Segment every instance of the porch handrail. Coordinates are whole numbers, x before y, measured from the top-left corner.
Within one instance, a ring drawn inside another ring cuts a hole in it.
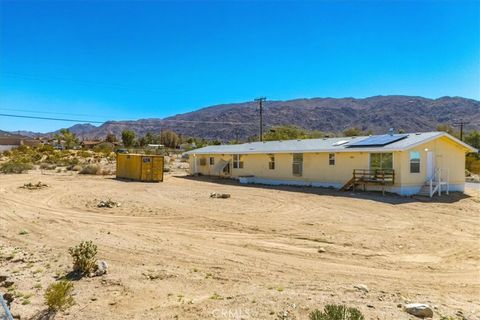
[[[353,176],[356,181],[376,182],[394,184],[395,177],[395,173],[394,169],[353,169]]]

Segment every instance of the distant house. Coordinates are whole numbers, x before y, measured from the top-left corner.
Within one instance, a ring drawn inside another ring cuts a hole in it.
[[[112,149],[121,144],[117,142],[111,142],[100,140],[85,140],[80,143],[80,144],[83,149],[92,149],[96,147],[97,146],[107,147]]]
[[[41,141],[25,136],[16,134],[12,134],[5,132],[1,132],[0,135],[0,152],[1,152],[15,148],[22,145],[31,146],[37,146],[41,144]]]
[[[391,192],[403,195],[422,194],[432,196],[435,192],[464,191],[465,177],[465,153],[478,151],[445,132],[424,132],[426,133],[392,134],[369,136],[259,142],[231,145],[210,146],[189,151],[190,170],[192,174],[199,174],[235,178],[244,183],[253,183],[279,185],[297,185],[331,187],[345,190],[359,188],[366,188]]]

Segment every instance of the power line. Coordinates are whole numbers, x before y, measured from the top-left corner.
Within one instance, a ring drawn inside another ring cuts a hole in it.
[[[70,113],[54,112],[43,111],[31,110],[22,109],[8,108],[0,107],[0,110],[7,111],[11,111],[29,113],[45,114],[62,115],[73,116],[88,117],[103,118],[103,116],[99,116],[83,114]]]
[[[45,117],[35,116],[22,115],[14,114],[8,114],[0,113],[0,116],[6,117],[23,118],[40,120],[63,121],[67,122],[88,123],[95,123],[102,124],[108,121],[85,120],[64,118]],[[168,122],[191,123],[215,124],[241,125],[253,125],[253,123],[232,122],[226,121],[203,121],[191,120],[169,119],[158,119],[159,122]],[[127,121],[135,121],[133,120],[124,120]]]
[[[7,117],[24,118],[42,120],[50,120],[57,121],[76,122],[80,122],[99,123],[105,123],[100,121],[84,120],[72,119],[60,118],[46,117],[32,116],[22,115],[6,114],[0,113],[0,116]]]

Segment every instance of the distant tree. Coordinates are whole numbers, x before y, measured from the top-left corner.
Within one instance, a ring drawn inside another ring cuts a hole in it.
[[[165,130],[167,131],[163,131],[160,135],[160,143],[169,148],[176,148],[179,144],[180,140],[177,134],[174,132],[170,130]]]
[[[211,141],[208,143],[211,145],[221,145],[222,143],[222,142],[216,139]]]
[[[110,133],[106,135],[105,141],[108,142],[113,143],[117,141],[117,138],[115,134],[111,133]]]
[[[147,145],[148,144],[147,141],[146,137],[144,136],[140,138],[139,138],[137,142],[138,144],[138,146],[143,147]]]
[[[436,128],[437,131],[441,131],[446,132],[458,138],[459,136],[459,132],[457,131],[451,126],[447,124],[438,124]]]
[[[464,141],[475,148],[479,149],[480,147],[480,131],[476,130],[472,130],[464,137]]]
[[[356,136],[360,136],[364,134],[362,130],[356,127],[351,127],[353,128],[349,128],[343,131],[344,136],[349,137]]]
[[[157,144],[161,143],[160,140],[161,140],[159,135],[156,135],[150,132],[147,132],[144,137],[145,139],[146,144]]]
[[[278,126],[271,129],[268,133],[264,134],[263,139],[265,141],[287,140],[300,139],[304,139],[308,137],[308,132],[305,130],[293,125],[286,125],[282,126]]]
[[[128,130],[127,129],[122,131],[122,140],[124,147],[128,148],[133,146],[135,142],[135,138],[136,136],[134,131]]]
[[[106,141],[101,143],[100,143],[93,147],[93,151],[103,153],[107,155],[114,151],[112,146],[110,142]]]
[[[78,139],[74,133],[73,133],[68,129],[61,129],[58,133],[54,135],[54,138],[58,140],[59,145],[63,140],[65,148],[70,149],[77,145],[79,143]]]
[[[247,142],[254,142],[259,141],[258,135],[254,135],[247,137]]]

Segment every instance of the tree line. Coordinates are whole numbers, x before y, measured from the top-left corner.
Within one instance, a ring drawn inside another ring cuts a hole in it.
[[[142,136],[137,136],[133,130],[126,129],[121,132],[121,141],[124,147],[128,148],[137,147],[144,147],[150,144],[160,144],[172,149],[178,148],[182,144],[188,144],[194,147],[201,147],[207,145],[218,145],[223,143],[222,141],[182,136],[171,130],[166,130],[157,134],[149,132]],[[329,137],[346,137],[370,135],[374,133],[371,130],[365,131],[355,127],[347,128],[342,133],[329,132],[325,132],[317,130],[309,130],[293,125],[282,125],[273,127],[263,135],[263,141],[289,140],[302,139],[311,139]],[[76,135],[67,129],[62,129],[53,137],[59,141],[63,141],[66,148],[72,148],[80,143]],[[464,142],[478,149],[480,148],[480,131],[474,129],[464,133],[463,138]],[[460,132],[451,126],[445,124],[437,125],[437,131],[443,131],[448,133],[460,139]],[[232,140],[228,142],[230,144],[259,141],[258,136],[251,136],[244,141],[238,140]],[[103,141],[113,143],[117,142],[117,136],[109,132]],[[402,133],[405,131],[400,129],[398,132]]]

